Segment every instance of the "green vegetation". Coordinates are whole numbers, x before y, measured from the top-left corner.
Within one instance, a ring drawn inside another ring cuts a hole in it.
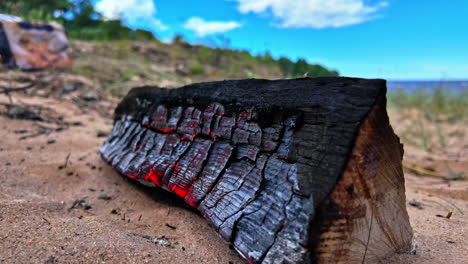
[[[310,77],[338,76],[339,75],[337,71],[330,71],[320,65],[315,64],[315,65],[308,64],[304,59],[298,59],[295,63],[284,57],[281,57],[277,62],[279,66],[285,77],[299,77],[306,73],[308,73],[309,78]]]
[[[204,71],[203,67],[199,66],[192,66],[190,69],[191,73],[194,74],[203,74],[204,72]]]
[[[430,91],[412,91],[410,92],[402,90],[388,93],[388,98],[389,106],[400,109],[422,109],[425,113],[425,118],[434,122],[441,121],[446,121],[452,123],[460,121],[468,122],[468,91],[462,91],[459,93],[454,93],[447,89],[441,87]]]
[[[458,93],[453,93],[448,89],[440,88],[430,91],[412,91],[410,92],[401,90],[388,93],[388,105],[391,110],[397,110],[400,116],[407,117],[401,121],[397,121],[400,128],[399,134],[405,144],[416,146],[428,151],[435,148],[443,149],[449,146],[449,142],[456,142],[465,136],[463,128],[468,122],[468,91],[462,91]]]
[[[75,7],[75,6],[71,1],[65,0],[2,0],[0,3],[0,8],[1,12],[22,17],[22,18],[32,20],[44,20],[48,21],[53,20],[59,20],[60,22],[64,22],[60,17],[55,18],[54,13],[63,15],[66,12]]]

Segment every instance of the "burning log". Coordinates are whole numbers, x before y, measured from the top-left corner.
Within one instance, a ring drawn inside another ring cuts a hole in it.
[[[250,263],[372,263],[394,253],[411,250],[412,233],[405,205],[404,181],[401,162],[404,149],[390,126],[386,111],[385,81],[347,78],[302,78],[304,79],[270,81],[264,80],[242,80],[194,84],[177,89],[165,89],[154,87],[144,87],[132,89],[116,109],[114,127],[107,142],[99,149],[103,158],[121,173],[146,185],[158,186],[184,198],[188,204],[198,209],[223,238],[231,242],[236,250]]]

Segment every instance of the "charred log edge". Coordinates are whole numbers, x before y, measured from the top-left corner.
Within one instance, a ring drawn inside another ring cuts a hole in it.
[[[353,156],[355,152],[360,152],[364,149],[364,153],[356,153],[365,157],[372,151],[364,146],[358,146],[365,141],[369,141],[374,144],[379,144],[382,136],[391,142],[383,142],[396,145],[398,150],[400,164],[397,165],[398,171],[396,175],[398,183],[403,191],[401,199],[405,200],[405,187],[401,161],[403,157],[403,146],[390,125],[386,109],[386,94],[380,94],[372,108],[364,119],[359,128],[352,151],[346,165],[335,186],[327,197],[316,209],[316,215],[310,226],[309,244],[311,249],[311,263],[354,263],[348,259],[351,253],[347,247],[356,242],[353,236],[357,222],[352,221],[366,216],[366,205],[359,207],[352,203],[359,198],[365,198],[371,205],[370,226],[373,226],[374,211],[378,210],[372,199],[379,200],[374,190],[370,191],[367,181],[375,178],[384,177],[380,175],[367,175],[359,171],[359,161]],[[391,243],[394,253],[410,252],[413,233],[409,223],[409,217],[403,202],[402,223],[408,234],[401,233],[398,235],[407,236],[397,243]],[[327,237],[327,233],[337,233],[336,228],[342,233],[340,237]],[[366,263],[367,248],[372,245],[367,244],[362,259],[362,263]],[[371,137],[362,134],[362,130],[371,130]],[[354,185],[360,185],[364,190],[359,194]],[[386,225],[385,219],[376,219],[380,225]],[[336,197],[343,197],[343,193],[346,198],[342,200],[336,200]],[[339,227],[338,221],[345,221],[343,225]],[[381,147],[377,147],[380,152],[385,150]],[[352,174],[359,174],[357,179]],[[329,240],[336,240],[329,245]],[[389,237],[395,234],[384,234]],[[377,258],[385,258],[385,256],[377,256]],[[333,243],[340,244],[341,246],[333,245]],[[383,161],[378,165],[382,166]]]
[[[120,172],[118,172],[119,177],[127,184],[131,185],[137,189],[143,192],[143,194],[160,203],[171,207],[182,208],[191,212],[201,217],[203,217],[199,210],[195,207],[191,206],[181,197],[177,195],[171,191],[144,180],[139,180],[131,178],[124,174]],[[157,188],[156,187],[164,192],[155,192],[153,188]],[[104,162],[105,160],[103,154],[99,154]]]
[[[265,109],[253,108],[256,114],[256,116],[250,119],[249,122],[254,122],[259,125],[261,129],[268,127],[276,121],[281,120],[279,121],[284,122],[287,117],[297,116],[297,122],[292,131],[296,131],[300,130],[303,124],[302,118],[303,114],[300,110],[296,109],[287,108],[283,107],[284,108],[277,108]],[[166,132],[148,125],[142,122],[142,116],[137,115],[133,116],[125,114],[127,117],[131,117],[133,121],[137,122],[142,128],[150,130],[155,133],[162,134],[175,134],[181,136],[184,134],[176,130],[172,130],[168,132]],[[230,139],[210,136],[202,133],[197,133],[191,140],[190,138],[182,139],[184,140],[193,141],[193,139],[198,138],[220,141],[229,142],[232,140]],[[246,109],[235,112],[227,112],[222,116],[238,118],[238,115]],[[183,105],[185,107],[199,107],[203,109],[208,105],[197,106],[193,105]],[[271,152],[275,152],[278,147],[277,147],[272,151],[259,151],[259,154],[264,153]],[[280,132],[279,137],[282,138],[285,129],[281,129]],[[237,146],[244,145],[248,145],[248,143],[238,143]],[[114,120],[114,124],[119,118],[117,116]],[[284,160],[290,163],[293,161]],[[174,105],[177,107],[182,105]],[[151,111],[147,112],[151,114]],[[180,123],[182,119],[178,121]],[[166,106],[169,104],[165,104]],[[122,116],[120,116],[121,120]]]
[[[386,81],[381,79],[365,79],[342,77],[323,77],[319,78],[306,78],[283,80],[277,80],[253,79],[210,82],[192,84],[175,89],[171,89],[148,86],[133,88],[117,107],[115,111],[115,120],[119,119],[124,115],[130,115],[141,112],[136,100],[146,99],[150,101],[152,105],[163,105],[167,107],[180,106],[194,106],[202,109],[211,103],[216,102],[222,104],[227,112],[238,113],[250,108],[255,108],[259,113],[276,111],[280,112],[303,107],[320,107],[334,111],[336,107],[351,97],[355,97],[357,103],[364,105],[372,104],[379,94],[386,93]],[[269,122],[263,118],[258,125],[267,126],[261,122]]]

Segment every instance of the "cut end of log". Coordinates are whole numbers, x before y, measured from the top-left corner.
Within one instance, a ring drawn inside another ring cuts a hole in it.
[[[393,254],[410,252],[412,245],[412,229],[409,222],[409,217],[406,211],[404,177],[401,163],[403,155],[403,146],[391,128],[385,108],[385,97],[381,96],[370,112],[361,124],[352,153],[344,171],[332,193],[328,196],[318,208],[316,216],[311,226],[313,230],[311,237],[314,250],[313,257],[315,263],[378,263],[384,258]]]
[[[401,163],[403,150],[398,138],[390,127],[385,108],[385,81],[348,78],[304,78],[293,80],[243,80],[194,84],[177,89],[166,89],[147,87],[133,89],[116,109],[114,128],[108,140],[100,150],[103,158],[120,172],[147,185],[158,186],[184,198],[188,204],[198,209],[222,237],[232,243],[237,251],[250,263],[371,263],[396,252],[410,250],[412,233],[405,205],[404,182]]]

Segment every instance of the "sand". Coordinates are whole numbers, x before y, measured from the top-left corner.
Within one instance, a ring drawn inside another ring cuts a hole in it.
[[[159,189],[145,188],[122,177],[100,159],[97,150],[107,137],[97,137],[98,133],[109,132],[112,126],[111,113],[104,114],[94,110],[84,110],[69,99],[50,99],[39,97],[15,96],[13,101],[49,106],[69,124],[76,123],[60,131],[19,140],[23,136],[31,135],[40,130],[39,125],[55,129],[57,125],[27,120],[14,120],[0,115],[0,263],[245,263],[228,243],[221,239],[199,213],[189,207],[180,199]],[[468,231],[468,181],[446,181],[440,178],[416,176],[406,173],[406,193],[411,223],[414,230],[414,251],[409,254],[400,254],[381,262],[385,263],[468,263],[467,243]],[[462,160],[452,162],[467,175],[468,163]],[[428,160],[413,155],[409,160],[412,164],[426,164]],[[445,161],[432,159],[431,164],[438,169]],[[8,102],[8,98],[0,95],[0,102]],[[159,243],[152,243],[151,238],[158,238]],[[450,218],[445,217],[449,211],[453,213]],[[116,102],[110,102],[111,109]]]

